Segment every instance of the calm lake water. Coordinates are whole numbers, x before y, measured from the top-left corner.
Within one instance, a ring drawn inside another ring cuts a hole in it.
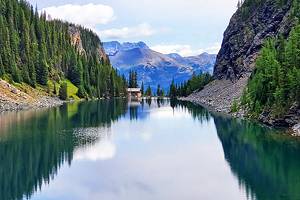
[[[155,101],[129,104],[122,100],[100,101],[69,104],[61,107],[52,109],[0,114],[0,200],[26,199],[39,200],[153,200],[236,200],[256,199],[263,200],[295,200],[300,199],[300,144],[299,140],[281,134],[277,131],[251,123],[222,116],[211,114],[205,109],[191,104],[166,101]]]

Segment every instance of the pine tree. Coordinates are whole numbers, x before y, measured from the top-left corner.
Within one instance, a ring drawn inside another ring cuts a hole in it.
[[[172,98],[176,98],[177,96],[177,89],[173,78],[171,85],[170,86],[169,97]]]
[[[143,97],[144,95],[144,82],[142,82],[141,89],[141,93]]]
[[[22,75],[23,81],[29,84],[33,83],[32,82],[29,77],[29,71],[28,67],[30,63],[29,60],[29,52],[30,47],[29,42],[30,44],[29,31],[29,26],[25,18],[24,12],[22,10],[21,12],[21,29],[20,27],[21,32],[20,49],[20,56],[22,64]]]
[[[0,77],[2,77],[5,73],[4,67],[1,54],[0,55]]]
[[[67,83],[63,82],[65,83],[62,83],[59,91],[59,96],[61,100],[67,100],[68,98],[68,96]]]
[[[162,96],[161,87],[159,83],[157,87],[157,92],[156,93],[157,97],[161,97]]]
[[[152,90],[150,86],[148,86],[148,87],[145,94],[147,97],[152,97]]]

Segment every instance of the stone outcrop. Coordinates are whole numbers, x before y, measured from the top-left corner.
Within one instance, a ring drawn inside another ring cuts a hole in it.
[[[76,47],[77,51],[82,55],[86,55],[87,53],[85,49],[84,48],[81,37],[81,33],[80,28],[74,25],[70,25],[69,28],[69,33],[71,41],[71,44]],[[103,60],[104,62],[109,63],[109,59],[104,50],[104,49],[100,42],[97,50],[99,55],[99,58]]]
[[[77,51],[82,55],[85,55],[86,53],[83,47],[83,44],[82,43],[80,30],[75,26],[69,26],[69,33],[71,40],[71,44],[76,47]]]
[[[266,111],[262,113],[259,117],[259,120],[264,123],[272,126],[281,127],[293,127],[298,129],[298,131],[300,131],[299,127],[296,126],[300,124],[300,106],[296,103],[294,103],[291,107],[286,114],[280,117],[274,117],[271,113]],[[299,135],[300,137],[300,132]]]

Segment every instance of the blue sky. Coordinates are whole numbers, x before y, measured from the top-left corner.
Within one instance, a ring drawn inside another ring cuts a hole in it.
[[[39,10],[45,9],[52,17],[65,19],[89,27],[99,34],[102,41],[107,41],[116,40],[122,42],[126,41],[131,42],[144,41],[152,48],[163,53],[178,53],[184,56],[192,55],[196,55],[205,51],[216,54],[222,41],[223,33],[227,26],[232,15],[236,9],[237,0],[159,0],[63,0],[28,0],[34,5],[38,5]]]

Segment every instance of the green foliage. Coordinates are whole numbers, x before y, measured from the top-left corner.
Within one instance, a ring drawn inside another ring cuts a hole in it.
[[[144,87],[144,82],[142,82],[141,89],[141,93],[143,97],[145,92]]]
[[[130,71],[129,74],[129,82],[128,87],[131,88],[138,88],[137,77],[137,72],[135,71]]]
[[[174,79],[173,79],[171,83],[169,93],[169,97],[173,99],[177,97],[177,88],[175,84]]]
[[[145,93],[146,98],[147,97],[152,97],[152,90],[150,86],[149,85]]]
[[[204,87],[206,85],[212,81],[213,79],[213,77],[209,74],[208,73],[204,73],[204,74],[197,75],[193,74],[192,78],[186,82],[180,85],[176,85],[174,81],[174,79],[172,82],[170,86],[169,97],[171,98],[175,98],[179,96],[184,97],[189,96],[187,95],[193,94],[191,93],[198,90],[202,90]]]
[[[59,92],[59,96],[61,100],[68,100],[68,87],[66,82],[64,82],[63,84],[62,82]]]
[[[78,90],[77,95],[79,98],[87,98],[87,95],[85,90],[83,86],[79,86]]]
[[[161,87],[160,84],[158,84],[156,94],[157,97],[164,97],[164,91]]]
[[[267,0],[239,0],[238,2],[238,6],[237,6],[239,10],[238,10],[240,15],[244,21],[245,20],[248,19],[255,10],[260,6],[267,2]],[[288,1],[289,0],[274,0],[275,6],[280,7],[287,5]],[[299,0],[292,0],[295,2],[299,3]],[[297,5],[296,3],[295,5]]]
[[[296,101],[299,105],[300,99],[300,30],[300,26],[296,26],[291,32],[287,40],[284,40],[281,36],[277,39],[268,39],[265,44],[256,63],[256,69],[250,80],[242,98],[242,103],[249,111],[251,115],[256,116],[267,109],[275,116],[282,116]]]
[[[79,97],[77,95],[79,90],[80,89],[73,84],[73,83],[68,80],[64,81],[67,83],[67,93],[68,99],[79,100]]]
[[[30,84],[33,88],[39,84],[47,87],[48,80],[58,82],[62,80],[68,79],[84,93],[91,98],[96,97],[105,97],[119,95],[125,95],[125,90],[126,84],[111,66],[108,59],[104,58],[99,51],[101,42],[98,36],[90,30],[68,23],[57,20],[46,20],[46,13],[40,14],[28,3],[22,0],[0,0],[0,77],[4,75],[8,75],[12,77],[13,81],[19,83],[24,82]],[[82,51],[73,45],[71,35],[74,31],[79,33],[84,51]]]
[[[238,112],[239,110],[239,105],[237,100],[235,99],[232,104],[231,108],[231,112],[234,113]]]

